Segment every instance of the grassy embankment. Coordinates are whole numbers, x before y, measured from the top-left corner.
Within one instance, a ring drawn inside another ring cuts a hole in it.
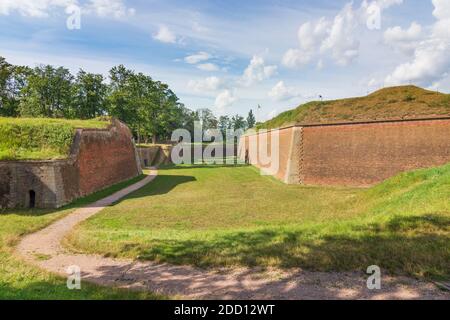
[[[90,253],[100,253],[110,256],[128,257],[180,264],[189,264],[205,267],[228,266],[256,266],[297,267],[325,271],[364,270],[370,265],[375,264],[392,273],[431,277],[450,277],[450,164],[443,167],[404,173],[370,189],[310,187],[283,184],[270,177],[262,177],[253,167],[217,167],[211,166],[163,168],[155,181],[113,207],[108,208],[84,223],[66,240],[66,244]]]
[[[57,119],[35,118],[8,118],[0,117],[0,161],[5,160],[47,160],[67,158],[75,133],[75,128],[93,128],[100,129],[105,128],[109,125],[110,121],[94,120],[71,120]]]
[[[123,290],[99,287],[82,282],[82,290],[68,290],[66,286],[66,279],[54,275],[29,265],[14,255],[14,248],[23,235],[36,231],[63,217],[79,207],[105,197],[143,178],[143,176],[117,185],[77,201],[73,204],[59,210],[11,210],[0,212],[0,299],[48,299],[52,300],[75,299],[157,299],[162,297],[149,293],[139,293]]]
[[[319,123],[380,120],[393,119],[410,119],[434,116],[450,116],[450,95],[427,90],[413,86],[401,86],[382,89],[364,97],[351,98],[345,99],[326,101],[314,101],[301,105],[295,109],[284,112],[280,114],[276,117],[258,126],[258,128],[276,128],[290,125],[298,123]]]

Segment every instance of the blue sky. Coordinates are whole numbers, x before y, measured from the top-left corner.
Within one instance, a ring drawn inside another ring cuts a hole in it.
[[[111,67],[121,63],[137,71],[141,71],[169,84],[187,107],[194,109],[209,107],[219,114],[245,114],[259,104],[263,107],[258,114],[259,120],[264,120],[304,102],[316,99],[320,95],[327,99],[364,95],[384,86],[410,83],[445,92],[450,92],[450,0],[377,0],[331,1],[269,0],[249,1],[225,0],[221,1],[137,0],[0,0],[0,54],[12,63],[34,66],[41,63],[67,66],[75,73],[80,67],[88,71],[106,74]],[[81,10],[81,29],[70,30],[65,26],[68,16],[66,9],[74,5]]]

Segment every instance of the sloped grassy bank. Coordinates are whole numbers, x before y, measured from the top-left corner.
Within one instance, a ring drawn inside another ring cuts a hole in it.
[[[45,160],[62,159],[67,157],[74,137],[76,128],[91,128],[102,129],[107,127],[111,123],[107,119],[87,120],[71,120],[57,119],[35,118],[8,118],[0,117],[0,161],[5,160]]]

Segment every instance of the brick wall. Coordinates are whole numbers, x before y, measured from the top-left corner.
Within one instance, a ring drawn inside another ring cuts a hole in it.
[[[30,191],[35,192],[35,207],[40,208],[57,208],[69,203],[75,199],[95,192],[125,180],[130,179],[142,173],[130,130],[124,124],[118,121],[114,121],[108,130],[77,130],[70,156],[67,160],[51,161],[24,161],[0,162],[0,208],[30,207]]]
[[[248,151],[249,159],[249,163],[265,171],[271,165],[264,164],[264,162],[258,155],[259,153],[255,154],[251,151],[250,142],[253,138],[256,143],[258,150],[265,150],[268,156],[271,156],[272,144],[272,137],[269,131],[267,135],[267,144],[265,144],[261,134],[253,135],[248,135],[241,137],[239,149],[239,158],[241,161],[245,161],[245,157],[246,151]],[[293,136],[294,128],[286,128],[288,129],[277,130],[279,135],[279,164],[278,169],[274,176],[281,180],[286,181],[291,151],[291,144]]]
[[[422,168],[439,166],[450,162],[450,119],[431,119],[427,120],[400,121],[322,125],[307,125],[280,129],[280,168],[274,176],[287,183],[298,183],[310,185],[334,185],[369,186],[380,182],[401,172]],[[243,136],[241,140],[239,156],[241,160],[245,160],[245,150],[249,150],[249,141],[252,136]],[[250,163],[260,168],[264,168],[258,158],[250,155]],[[256,135],[256,139],[259,148],[265,148],[261,144],[260,135]],[[269,138],[266,147],[270,150],[271,143]]]
[[[76,164],[79,171],[79,192],[83,196],[112,185],[139,175],[141,169],[137,167],[135,151],[131,133],[127,126],[116,120],[114,124],[109,130],[83,130],[80,143]]]
[[[450,119],[444,120],[405,121],[341,125],[303,127],[303,165],[302,172],[305,184],[366,186],[375,184],[404,171],[443,165],[450,162]]]

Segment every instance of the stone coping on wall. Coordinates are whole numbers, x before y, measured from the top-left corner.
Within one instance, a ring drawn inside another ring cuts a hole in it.
[[[368,121],[359,121],[337,122],[315,123],[298,123],[278,128],[268,129],[260,129],[261,132],[245,133],[242,137],[246,136],[250,136],[257,135],[261,133],[265,133],[274,131],[278,131],[290,129],[298,127],[319,127],[336,126],[355,125],[374,124],[391,123],[408,122],[427,121],[446,120],[450,120],[450,115],[448,116],[431,117],[417,118],[393,119],[374,120]]]

